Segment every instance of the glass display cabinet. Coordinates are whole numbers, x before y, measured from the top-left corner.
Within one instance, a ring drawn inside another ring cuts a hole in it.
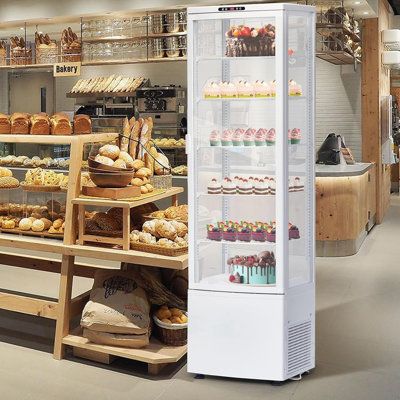
[[[190,250],[189,255],[189,311],[190,315],[188,365],[189,372],[242,378],[283,381],[314,367],[314,112],[314,68],[315,12],[313,7],[282,4],[259,4],[242,6],[189,8],[188,13],[188,68],[189,134],[186,138],[189,163]]]

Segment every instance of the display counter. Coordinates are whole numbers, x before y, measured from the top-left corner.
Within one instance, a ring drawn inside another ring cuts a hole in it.
[[[335,166],[321,165],[316,165],[316,256],[349,256],[358,252],[368,232],[375,223],[376,205],[376,179],[375,164],[369,163],[358,163],[354,165],[339,165]]]

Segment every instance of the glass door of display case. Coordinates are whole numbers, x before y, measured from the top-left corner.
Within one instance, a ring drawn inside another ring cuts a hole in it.
[[[190,244],[190,287],[194,289],[235,292],[270,293],[284,293],[287,287],[313,282],[313,276],[313,152],[314,50],[313,15],[311,11],[284,11],[286,5],[263,5],[262,12],[259,5],[242,7],[210,7],[210,13],[194,14],[189,20],[188,76],[189,126],[187,141],[189,164]]]

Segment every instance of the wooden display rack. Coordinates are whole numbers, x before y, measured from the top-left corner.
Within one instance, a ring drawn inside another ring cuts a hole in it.
[[[173,205],[177,205],[177,196],[184,190],[180,188],[172,188],[162,193],[157,193],[152,196],[142,196],[135,201],[98,199],[86,199],[81,197],[81,164],[84,144],[115,141],[118,137],[117,132],[74,136],[32,135],[0,135],[0,142],[13,143],[58,144],[70,144],[70,162],[68,187],[66,195],[66,216],[63,242],[51,239],[0,232],[0,246],[16,249],[45,252],[61,256],[61,260],[32,256],[22,256],[14,250],[0,255],[1,264],[13,267],[56,273],[60,274],[59,296],[57,300],[38,298],[14,293],[4,290],[0,292],[0,309],[48,318],[56,320],[55,342],[53,356],[57,359],[63,358],[66,346],[72,346],[76,355],[101,362],[110,362],[112,356],[122,357],[147,363],[149,374],[157,374],[163,366],[179,361],[186,353],[186,346],[173,347],[164,345],[151,338],[151,344],[143,349],[132,349],[89,343],[79,331],[70,332],[70,320],[81,314],[89,296],[89,291],[72,299],[73,276],[93,278],[95,271],[106,267],[94,267],[88,264],[76,263],[75,258],[80,257],[95,259],[102,259],[145,266],[182,270],[188,267],[188,255],[171,257],[131,250],[125,245],[125,249],[97,247],[77,243],[79,208],[94,202],[98,205],[109,207],[120,207],[126,210],[147,203],[170,197]],[[129,227],[124,234],[129,235]]]
[[[183,192],[183,188],[172,188],[168,190],[158,190],[143,196],[118,200],[81,196],[72,200],[72,204],[78,205],[78,213],[79,217],[78,222],[78,244],[82,245],[88,242],[109,244],[122,246],[123,250],[130,250],[130,209],[151,202],[170,197],[173,197],[172,204],[177,204],[177,195]],[[108,207],[121,208],[123,211],[123,229],[121,237],[113,237],[90,234],[85,233],[85,218],[84,218],[86,206],[97,207]]]

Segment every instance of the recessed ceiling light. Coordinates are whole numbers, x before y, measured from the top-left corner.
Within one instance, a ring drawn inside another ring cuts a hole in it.
[[[22,27],[20,27],[20,30],[24,30],[24,28]]]
[[[354,4],[357,5],[361,4],[361,2],[359,1],[355,1]]]
[[[364,11],[363,13],[364,15],[368,15],[370,13],[368,11]]]

